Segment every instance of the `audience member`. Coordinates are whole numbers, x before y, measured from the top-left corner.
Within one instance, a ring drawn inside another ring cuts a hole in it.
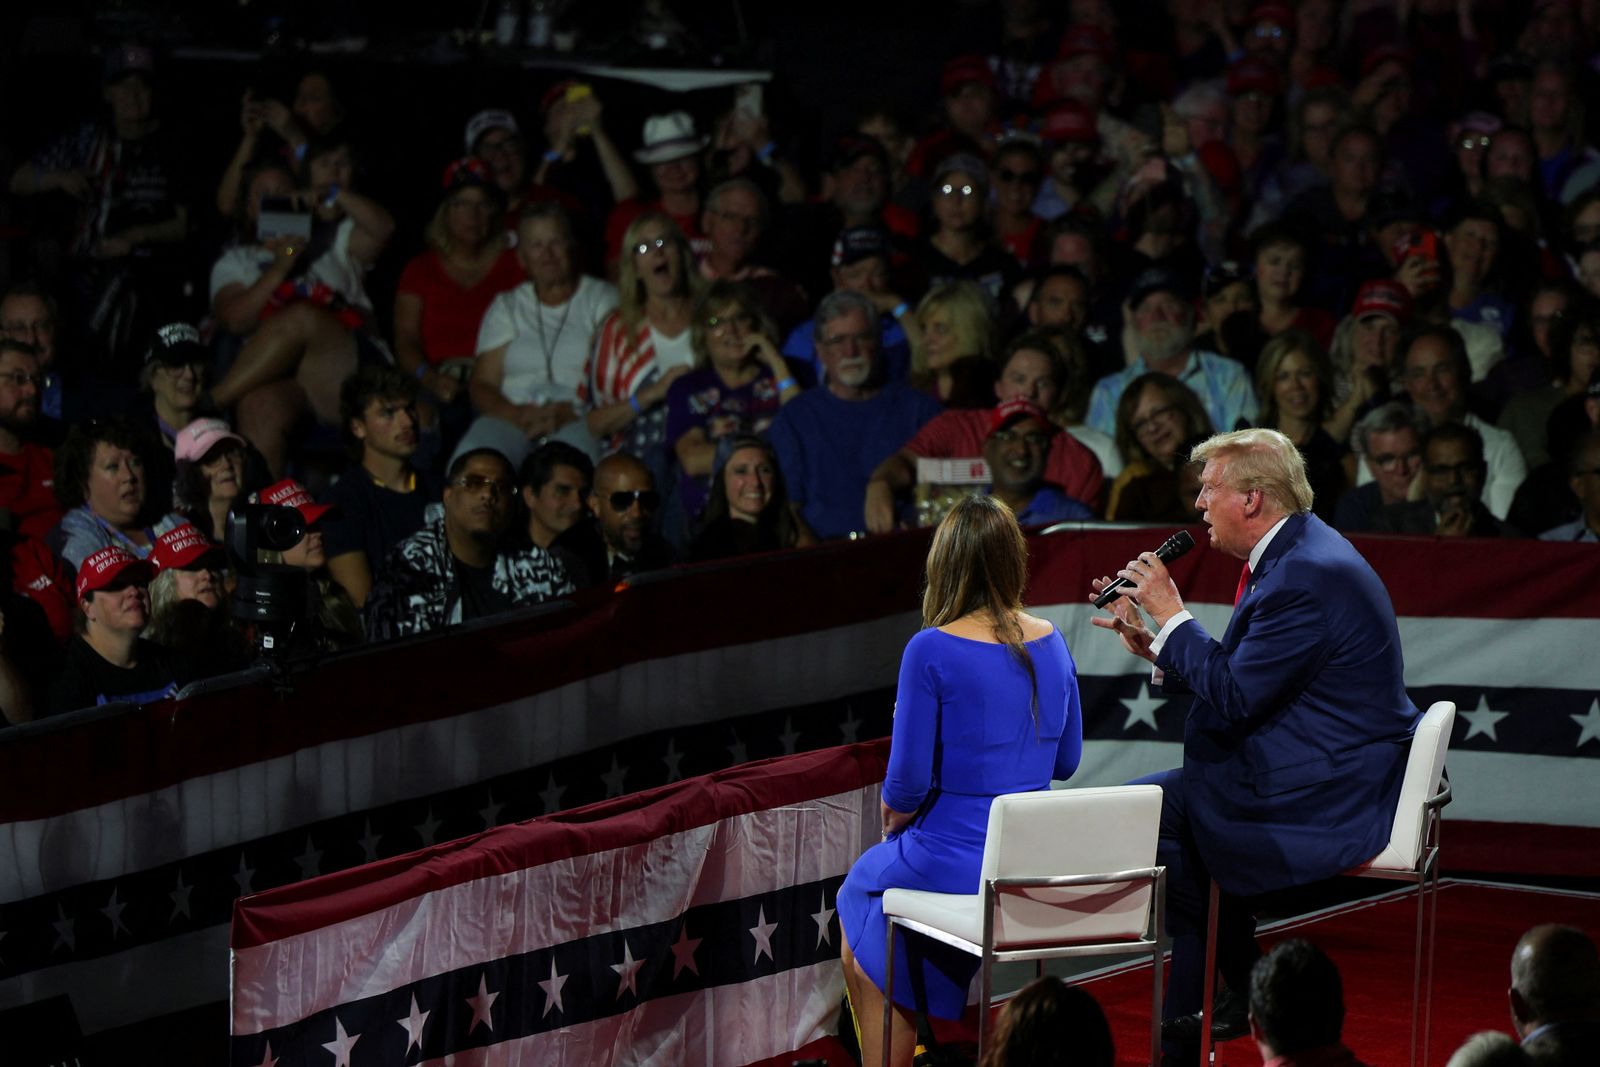
[[[983,455],[993,428],[994,408],[963,408],[944,411],[933,418],[875,469],[866,487],[864,509],[869,532],[884,532],[894,527],[895,497],[915,485],[918,459],[969,459]],[[1057,409],[1062,400],[1063,370],[1050,342],[1041,334],[1033,332],[1013,343],[993,389],[992,397],[1002,405],[1017,398],[1028,401],[1048,413]],[[1049,435],[1042,477],[1069,498],[1096,510],[1104,488],[1104,474],[1092,450],[1072,434]]]
[[[891,245],[888,231],[878,226],[846,227],[839,234],[830,256],[832,291],[853,290],[867,297],[878,308],[881,331],[880,352],[888,380],[903,381],[909,376],[911,353],[910,342],[901,321],[909,310],[907,303],[890,288]],[[790,331],[782,347],[783,356],[807,364],[814,379],[820,379],[821,367],[816,348],[814,319],[806,319]]]
[[[418,448],[417,381],[394,367],[365,367],[341,385],[341,416],[355,462],[324,495],[324,503],[338,509],[325,519],[324,536],[328,573],[359,608],[365,604],[375,573],[394,545],[423,528],[430,503],[438,496],[435,479],[412,463]]]
[[[338,140],[309,144],[304,163],[310,188],[301,189],[294,175],[280,164],[265,164],[250,176],[238,214],[238,244],[224,252],[212,268],[210,282],[212,313],[224,330],[245,340],[237,357],[213,390],[213,400],[223,411],[237,407],[236,420],[242,434],[262,453],[274,475],[283,472],[296,423],[307,413],[328,426],[338,423],[338,385],[355,370],[363,349],[371,350],[372,305],[364,286],[364,274],[388,243],[395,223],[385,208],[351,188],[355,168],[349,145]],[[288,198],[297,211],[310,214],[310,238],[292,237],[261,228],[261,206],[265,197]]]
[[[1362,1067],[1362,1063],[1341,1041],[1345,1012],[1340,974],[1331,960],[1311,942],[1297,938],[1278,943],[1253,965],[1249,983],[1249,1027],[1264,1063],[1279,1067]]]
[[[733,438],[728,445],[726,459],[717,466],[711,484],[709,499],[690,547],[690,560],[697,562],[812,545],[817,541],[790,503],[774,448],[759,436],[743,435]]]
[[[571,220],[560,204],[540,203],[526,208],[518,223],[516,255],[528,280],[494,297],[478,329],[468,387],[473,407],[481,416],[461,444],[460,451],[490,444],[518,464],[536,442],[558,434],[588,451],[596,446],[581,418],[585,368],[597,334],[617,306],[618,294],[615,286],[579,271],[580,254]]]
[[[625,451],[646,461],[658,485],[669,484],[670,466],[666,438],[666,396],[673,382],[693,368],[692,311],[699,287],[689,243],[671,218],[656,212],[640,215],[626,231],[626,251],[619,272],[618,308],[605,319],[580,383],[579,400],[590,407],[585,417],[588,430],[605,444],[604,452]]]
[[[221,419],[203,418],[189,423],[178,434],[175,445],[174,511],[214,542],[222,545],[226,535],[227,517],[234,502],[246,499],[264,483],[264,465],[251,462],[247,443]],[[262,469],[252,473],[252,465]]]
[[[1575,1067],[1596,1062],[1600,1055],[1600,962],[1594,941],[1584,932],[1571,926],[1548,924],[1532,927],[1519,941],[1512,955],[1509,997],[1513,1026],[1525,1050],[1540,1067]]]
[[[648,200],[643,194],[619,201],[607,220],[605,231],[605,256],[608,264],[625,264],[636,243],[632,230],[647,215],[660,214],[674,223],[697,253],[703,250],[704,242],[699,223],[703,206],[700,184],[702,173],[701,155],[709,139],[697,133],[694,120],[687,112],[679,110],[651,116],[644,122],[641,147],[633,153],[635,160],[648,168],[655,196]]]
[[[7,337],[0,339],[0,526],[31,538],[45,538],[60,520],[63,512],[52,490],[54,459],[53,451],[32,439],[41,418],[39,409],[41,377],[34,347]]]
[[[112,702],[150,703],[173,695],[190,676],[190,666],[177,655],[139,636],[149,621],[148,587],[153,571],[151,565],[115,544],[92,551],[82,562],[76,577],[76,594],[83,621],[82,632],[69,643],[61,670],[50,690],[49,713],[60,713]]]
[[[1011,254],[993,238],[988,217],[989,180],[988,167],[977,157],[963,152],[948,156],[934,169],[931,192],[932,226],[924,242],[917,247],[917,258],[931,285],[937,286],[966,280],[979,286],[993,304],[998,302],[1020,275],[1020,266]]]
[[[1538,536],[1545,541],[1600,543],[1600,431],[1592,430],[1578,442],[1569,464],[1571,490],[1580,502],[1581,511],[1579,517],[1570,522],[1548,529]]]
[[[677,561],[677,551],[660,535],[657,525],[662,499],[651,470],[639,459],[626,453],[614,453],[595,466],[593,483],[587,501],[594,522],[577,526],[563,541],[580,554],[589,583],[608,588],[633,575],[668,567]]]
[[[1400,332],[1409,322],[1411,304],[1410,293],[1401,284],[1385,278],[1365,282],[1357,292],[1351,311],[1336,327],[1330,357],[1334,371],[1332,409],[1324,424],[1330,436],[1340,443],[1346,443],[1357,420],[1390,398],[1392,386],[1399,377]]]
[[[572,586],[561,564],[544,549],[530,543],[518,548],[506,547],[515,490],[514,469],[500,453],[485,449],[459,454],[448,468],[442,516],[396,544],[376,573],[366,604],[367,639],[375,641],[429,632],[532,604],[572,591]]]
[[[1342,446],[1324,430],[1332,384],[1331,365],[1315,339],[1308,333],[1292,330],[1277,334],[1262,351],[1256,370],[1256,389],[1261,401],[1260,426],[1279,430],[1295,443],[1305,460],[1307,476],[1314,494],[1314,512],[1326,521],[1332,520],[1346,481]]]
[[[1203,324],[1206,330],[1193,340],[1194,347],[1236,360],[1249,369],[1253,369],[1260,350],[1267,338],[1260,324],[1256,281],[1250,268],[1234,260],[1226,260],[1219,264],[1207,267],[1202,278],[1197,326]]]
[[[957,281],[935,286],[920,301],[912,318],[906,321],[912,348],[910,383],[950,408],[987,408],[992,392],[997,335],[990,303],[983,289],[971,282]]]
[[[245,668],[250,658],[250,648],[230,617],[225,551],[194,526],[185,522],[160,536],[149,559],[156,572],[149,584],[149,624],[143,636],[182,657],[191,665],[194,677],[213,676]]]
[[[141,386],[149,394],[155,430],[169,450],[174,447],[180,430],[195,420],[201,407],[212,359],[195,327],[187,323],[178,322],[166,325],[157,330],[144,354]]]
[[[708,281],[720,280],[745,283],[754,294],[764,314],[775,322],[779,330],[787,331],[806,318],[810,305],[809,299],[799,286],[773,269],[756,261],[756,254],[768,227],[770,205],[766,195],[756,183],[746,178],[733,178],[719,184],[707,195],[701,223],[708,245],[698,264],[701,276]]]
[[[1470,427],[1457,423],[1443,423],[1429,428],[1422,441],[1423,468],[1420,482],[1423,500],[1398,509],[1388,508],[1379,527],[1380,532],[1431,533],[1443,536],[1466,536],[1483,537],[1514,536],[1515,532],[1493,516],[1485,506],[1482,498],[1486,472],[1482,439]]]
[[[868,483],[880,464],[940,411],[935,399],[905,383],[884,382],[879,354],[880,335],[875,305],[859,293],[844,289],[824,297],[815,316],[816,340],[826,384],[805,393],[781,409],[769,432],[789,492],[805,523],[822,540],[844,537],[877,526],[879,530],[891,527],[893,516],[866,516],[864,506]]]
[[[1096,517],[1088,505],[1067,495],[1055,486],[1046,484],[1046,459],[1052,440],[1060,431],[1041,407],[1026,399],[1016,398],[999,403],[993,411],[982,454],[990,473],[990,493],[1010,507],[1020,525],[1035,526],[1064,521],[1086,521]]]
[[[0,298],[0,337],[30,346],[37,361],[40,380],[38,405],[40,413],[48,420],[77,421],[85,398],[78,394],[77,383],[67,384],[63,361],[57,358],[58,323],[56,302],[36,284],[25,282],[9,287]]]
[[[349,594],[333,580],[328,571],[322,520],[335,513],[335,505],[316,503],[303,485],[292,479],[285,479],[262,490],[256,498],[259,503],[295,509],[302,516],[305,531],[300,540],[282,552],[259,550],[256,563],[281,566],[305,572],[308,627],[296,626],[290,638],[290,652],[315,653],[354,647],[363,641],[363,627],[357,606]]]
[[[1526,1051],[1510,1036],[1498,1031],[1481,1031],[1470,1036],[1451,1056],[1445,1067],[1533,1067],[1534,1062]]]
[[[1428,326],[1414,332],[1405,351],[1403,380],[1410,397],[1433,428],[1456,421],[1476,431],[1482,442],[1481,454],[1487,465],[1487,480],[1483,486],[1483,502],[1496,519],[1505,519],[1516,490],[1526,474],[1526,465],[1511,435],[1489,424],[1468,409],[1469,361],[1461,335],[1452,327]]]
[[[534,173],[535,188],[552,190],[563,202],[574,201],[581,206],[585,230],[596,229],[616,204],[638,196],[638,186],[632,171],[605,127],[603,103],[590,84],[569,79],[552,84],[542,95],[540,104],[547,147]]]
[[[587,503],[594,477],[594,465],[585,453],[564,442],[550,441],[530,453],[520,469],[521,496],[528,513],[527,537],[530,542],[557,555],[567,567],[575,585],[580,586],[586,584],[562,555],[557,543],[564,534],[587,517]]]
[[[1116,1059],[1114,1041],[1104,1012],[1091,994],[1079,986],[1069,985],[1052,974],[1033,980],[1008,1000],[998,1013],[979,1067],[1112,1067]]]
[[[1282,224],[1267,224],[1251,234],[1251,261],[1260,304],[1259,321],[1264,332],[1271,337],[1292,329],[1309,333],[1323,349],[1330,345],[1336,323],[1329,311],[1300,302],[1300,294],[1306,275],[1307,252],[1305,242],[1298,232]]]
[[[500,192],[505,206],[505,227],[514,231],[523,209],[534,204],[558,200],[571,211],[581,210],[581,202],[566,193],[540,184],[531,178],[527,142],[513,114],[503,109],[492,108],[477,112],[468,120],[464,132],[464,149],[467,155],[478,158],[488,166],[495,186]]]
[[[1171,271],[1153,267],[1136,278],[1125,305],[1129,323],[1127,368],[1098,380],[1094,387],[1086,423],[1106,434],[1116,434],[1119,401],[1130,383],[1151,372],[1164,374],[1186,385],[1199,396],[1212,426],[1223,432],[1254,421],[1259,409],[1246,369],[1236,361],[1193,347],[1194,325],[1193,292],[1183,280]]]
[[[1497,428],[1512,435],[1529,468],[1537,467],[1554,457],[1550,451],[1549,426],[1561,406],[1575,408],[1581,404],[1591,377],[1600,366],[1600,303],[1585,300],[1566,308],[1551,325],[1547,334],[1547,357],[1541,361],[1546,378],[1539,387],[1518,393],[1505,402],[1497,422]]]
[[[1181,476],[1191,442],[1209,436],[1213,429],[1198,397],[1181,381],[1153,371],[1133,380],[1118,401],[1115,438],[1125,466],[1110,489],[1106,517],[1114,521],[1187,522],[1194,518],[1193,496],[1185,490]]]
[[[55,456],[54,492],[64,514],[48,538],[51,547],[70,567],[80,567],[87,556],[102,548],[116,544],[141,561],[148,556],[158,536],[184,521],[182,516],[169,512],[164,503],[147,497],[146,457],[153,448],[146,431],[125,419],[115,418],[75,426]]]
[[[502,221],[505,215],[505,199],[486,163],[473,156],[451,162],[443,174],[443,195],[424,233],[427,248],[408,262],[400,277],[394,298],[393,327],[395,365],[421,382],[431,407],[453,411],[478,347],[479,327],[492,300],[523,283],[524,266],[518,262],[518,253],[508,247]]]
[[[993,217],[995,236],[1021,267],[1032,266],[1038,252],[1039,238],[1044,220],[1032,209],[1044,174],[1044,162],[1041,150],[1033,141],[1023,138],[1014,138],[1001,143],[991,161],[995,190]]]
[[[1333,525],[1343,534],[1394,529],[1397,523],[1385,517],[1386,512],[1403,508],[1412,500],[1411,489],[1423,466],[1422,441],[1424,429],[1413,409],[1401,401],[1391,401],[1371,411],[1357,423],[1352,433],[1351,442],[1354,453],[1372,474],[1374,480],[1345,492],[1338,502]]]

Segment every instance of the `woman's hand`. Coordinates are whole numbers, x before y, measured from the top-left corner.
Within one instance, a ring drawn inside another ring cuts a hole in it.
[[[1402,260],[1394,274],[1394,279],[1406,288],[1415,300],[1437,288],[1440,283],[1440,271],[1438,263],[1429,257],[1421,255],[1411,255]]]
[[[453,376],[441,373],[430,366],[423,373],[420,380],[421,385],[446,405],[453,403],[462,390],[462,384]]]
[[[757,334],[752,337],[749,352],[755,359],[769,370],[780,381],[790,376],[789,369],[782,355],[768,337],[763,334]]]
[[[886,839],[892,834],[897,833],[908,825],[915,816],[915,812],[907,813],[898,812],[891,808],[885,803],[880,802],[881,813],[882,835]]]

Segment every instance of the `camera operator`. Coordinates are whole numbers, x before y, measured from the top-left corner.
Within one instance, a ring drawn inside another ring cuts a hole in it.
[[[444,517],[402,541],[390,553],[376,578],[366,606],[368,638],[377,640],[422,633],[546,600],[573,591],[564,566],[546,550],[530,543],[514,549],[507,546],[516,489],[515,471],[500,451],[476,448],[457,457],[450,467],[443,496]]]
[[[148,703],[173,695],[190,676],[189,664],[183,658],[139,636],[149,620],[148,586],[153,574],[152,566],[118,546],[108,546],[87,556],[77,572],[76,593],[83,629],[67,646],[64,666],[50,690],[49,713],[59,713],[116,701]]]
[[[352,647],[363,642],[363,631],[358,610],[350,596],[328,573],[321,520],[336,512],[334,506],[316,503],[306,489],[295,479],[285,479],[259,492],[257,499],[260,504],[295,509],[304,521],[305,533],[295,544],[281,550],[257,549],[255,563],[271,566],[275,565],[300,571],[310,585],[306,592],[308,607],[303,617],[312,623],[309,629],[298,627],[289,652],[311,650],[307,641],[318,651],[332,651]]]

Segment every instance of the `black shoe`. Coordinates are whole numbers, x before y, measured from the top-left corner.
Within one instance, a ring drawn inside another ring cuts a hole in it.
[[[1248,1012],[1247,1004],[1229,989],[1223,988],[1217,992],[1214,1003],[1214,1017],[1210,1030],[1212,1043],[1216,1044],[1242,1037],[1249,1033]],[[1162,1042],[1198,1045],[1201,1038],[1201,1013],[1197,1012],[1162,1022]]]

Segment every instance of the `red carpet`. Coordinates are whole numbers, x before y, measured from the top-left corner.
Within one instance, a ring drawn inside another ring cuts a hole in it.
[[[1452,1052],[1472,1033],[1486,1029],[1511,1031],[1507,998],[1510,954],[1520,936],[1536,923],[1553,922],[1575,925],[1594,935],[1600,931],[1600,896],[1446,880],[1440,890],[1433,992],[1433,1025],[1427,1067],[1445,1064]],[[1408,1064],[1415,904],[1413,895],[1401,892],[1276,925],[1262,932],[1263,947],[1288,937],[1308,937],[1331,956],[1343,976],[1346,1005],[1345,1043],[1364,1061],[1383,1067]],[[1094,980],[1087,985],[1105,1008],[1115,1034],[1120,1064],[1141,1064],[1148,1039],[1149,1000],[1147,971],[1139,968]],[[1247,1038],[1221,1045],[1217,1061],[1230,1067],[1259,1067],[1261,1061],[1254,1043]]]

